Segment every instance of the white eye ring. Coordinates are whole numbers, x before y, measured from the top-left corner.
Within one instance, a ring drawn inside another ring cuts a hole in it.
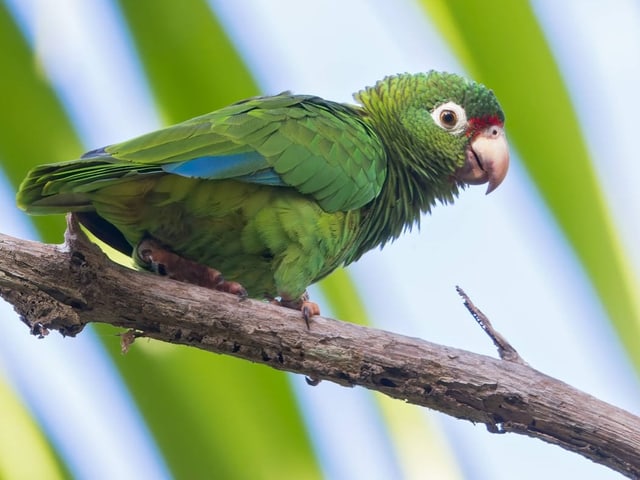
[[[432,118],[437,125],[450,133],[455,135],[463,133],[467,127],[466,111],[459,105],[450,101],[435,107],[431,113]]]

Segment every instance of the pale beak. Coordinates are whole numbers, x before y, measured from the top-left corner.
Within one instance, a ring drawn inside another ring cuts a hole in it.
[[[466,151],[465,165],[455,174],[458,180],[468,184],[476,185],[488,183],[487,194],[491,192],[500,185],[507,173],[509,164],[509,152],[508,145],[503,128],[496,126],[489,126],[474,137]]]

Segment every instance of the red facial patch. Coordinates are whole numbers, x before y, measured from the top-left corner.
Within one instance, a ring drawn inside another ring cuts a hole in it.
[[[469,137],[475,136],[478,132],[485,129],[490,126],[496,126],[503,127],[504,123],[496,114],[487,116],[472,118],[468,120],[468,128],[466,132],[466,136]]]

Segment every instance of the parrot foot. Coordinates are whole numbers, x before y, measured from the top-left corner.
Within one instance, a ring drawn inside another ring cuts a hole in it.
[[[166,248],[159,242],[151,238],[145,238],[136,246],[135,255],[141,264],[160,275],[179,281],[233,294],[243,299],[248,297],[247,291],[240,283],[226,280],[218,270],[182,257]]]
[[[301,297],[295,300],[290,300],[283,297],[280,301],[277,302],[279,305],[296,310],[301,311],[307,328],[310,328],[310,319],[315,315],[320,315],[320,309],[317,303],[309,301],[309,294],[305,291]]]

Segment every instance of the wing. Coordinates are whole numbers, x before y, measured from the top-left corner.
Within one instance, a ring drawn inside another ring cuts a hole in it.
[[[249,99],[214,112],[134,139],[87,153],[83,158],[87,161],[97,160],[112,163],[113,173],[129,169],[139,174],[151,173],[159,171],[190,177],[208,179],[229,179],[281,187],[292,187],[312,197],[327,211],[349,210],[363,206],[379,193],[386,175],[386,155],[380,139],[362,118],[359,108],[323,100],[317,97],[281,94],[276,96]]]

